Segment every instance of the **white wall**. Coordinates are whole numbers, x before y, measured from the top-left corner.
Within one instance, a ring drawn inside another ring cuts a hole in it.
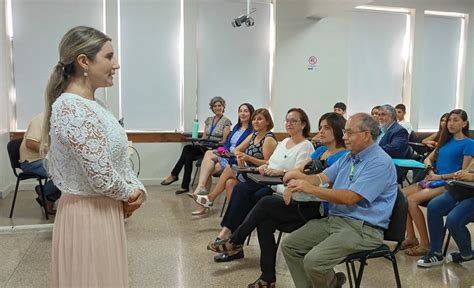
[[[284,131],[283,120],[288,109],[294,107],[301,107],[306,111],[312,123],[312,130],[317,131],[317,122],[323,113],[332,111],[334,103],[341,101],[346,102],[347,96],[347,60],[348,22],[349,18],[344,16],[328,17],[319,21],[305,18],[306,5],[286,2],[276,2],[276,48],[274,64],[274,75],[271,107],[275,122],[275,131]],[[316,56],[318,60],[317,65],[314,70],[308,70],[308,60],[309,56]]]
[[[9,125],[11,103],[9,103],[8,88],[10,84],[10,76],[9,47],[9,43],[5,30],[5,12],[4,0],[0,4],[0,84],[0,198],[11,190],[14,182],[6,147],[9,140]]]

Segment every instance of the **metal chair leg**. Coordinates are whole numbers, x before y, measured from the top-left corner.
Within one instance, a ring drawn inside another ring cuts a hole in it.
[[[196,168],[193,178],[191,185],[192,186],[194,186],[195,180],[199,171],[200,167],[196,167]]]
[[[394,254],[390,255],[390,256],[394,272],[396,282],[397,286],[397,288],[401,288],[401,283],[398,268],[396,258]]]
[[[49,220],[49,217],[48,212],[46,206],[46,199],[44,191],[44,187],[40,179],[38,179],[39,184],[42,196],[43,206],[45,214],[46,221],[47,220]]]
[[[12,202],[11,209],[10,213],[9,218],[12,218],[15,205],[16,201],[17,194],[19,186],[20,179],[18,177],[17,180],[16,185],[13,198]]]
[[[227,197],[225,197],[223,205],[221,210],[220,217],[222,218],[226,205],[227,199]]]
[[[282,236],[283,232],[281,231],[279,231],[279,233],[276,244],[277,249],[278,249]]]
[[[445,245],[443,253],[443,257],[446,257],[449,246],[449,243],[451,238],[451,234],[448,232]]]
[[[355,286],[357,288],[361,286],[361,282],[364,271],[366,264],[366,262],[364,258],[360,263],[359,271],[357,275],[357,277],[355,277],[356,281]]]
[[[349,262],[347,261],[345,261],[346,269],[349,282],[350,288],[353,288],[353,283],[351,270],[349,266]]]

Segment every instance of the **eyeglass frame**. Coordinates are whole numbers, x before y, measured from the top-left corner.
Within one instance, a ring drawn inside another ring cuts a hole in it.
[[[367,132],[369,131],[367,130],[352,131],[351,129],[342,129],[343,136],[344,135],[348,135],[346,136],[350,137],[356,133]]]
[[[285,125],[286,124],[294,125],[299,122],[301,122],[301,119],[286,119],[283,121]]]

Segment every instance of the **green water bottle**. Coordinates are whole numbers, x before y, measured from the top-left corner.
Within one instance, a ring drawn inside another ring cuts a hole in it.
[[[192,134],[192,138],[198,138],[198,134],[199,124],[198,119],[195,119],[193,125]]]

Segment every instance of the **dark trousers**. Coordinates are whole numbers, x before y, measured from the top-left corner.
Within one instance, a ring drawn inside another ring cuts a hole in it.
[[[273,190],[267,186],[258,184],[248,179],[246,182],[242,182],[238,184],[234,187],[232,192],[232,196],[229,202],[228,207],[221,223],[221,227],[226,227],[234,232],[244,220],[249,212],[262,197],[273,194]]]
[[[39,175],[48,179],[48,175],[43,165],[43,160],[41,159],[31,162],[26,161],[19,164],[22,170],[27,173],[31,173]],[[44,195],[47,200],[54,202],[61,197],[61,191],[55,186],[52,180],[48,180],[43,187]]]
[[[189,189],[189,184],[190,184],[193,167],[193,162],[198,159],[203,157],[207,149],[204,147],[197,145],[189,144],[184,146],[182,152],[178,161],[171,172],[171,175],[178,177],[184,165],[184,172],[183,179],[181,185],[182,189]]]
[[[259,244],[261,252],[260,259],[260,267],[262,272],[261,279],[267,282],[276,282],[276,271],[275,271],[277,247],[274,236],[274,233],[277,229],[285,233],[289,233],[301,227],[309,220],[323,217],[320,213],[320,202],[296,202],[292,201],[290,205],[286,205],[280,196],[267,196],[262,198],[249,213],[242,224],[237,228],[230,238],[232,243],[237,244],[243,244],[247,236],[257,227]]]

